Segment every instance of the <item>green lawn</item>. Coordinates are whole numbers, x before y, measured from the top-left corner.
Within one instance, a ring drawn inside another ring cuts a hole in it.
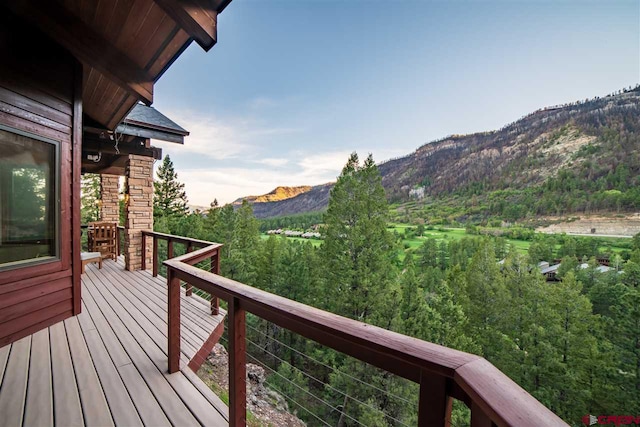
[[[469,235],[464,228],[441,228],[430,230],[425,230],[423,236],[403,240],[403,245],[409,249],[414,249],[420,246],[424,241],[426,237],[434,238],[439,241],[444,240],[458,240],[464,237],[477,237],[477,235]],[[611,252],[618,253],[628,248],[628,239],[622,238],[608,238],[598,237],[602,240],[603,244],[600,248],[603,252]],[[508,245],[513,245],[521,253],[527,253],[531,242],[526,240],[510,239],[506,239]],[[415,226],[408,224],[394,223],[389,225],[388,230],[392,232],[394,231],[404,234],[407,229],[415,229]]]
[[[403,245],[405,246],[405,250],[418,248],[423,243],[426,238],[435,238],[439,242],[442,240],[459,240],[465,237],[479,237],[476,235],[469,235],[464,228],[439,228],[431,230],[425,230],[423,236],[403,240]],[[606,251],[619,252],[627,248],[625,244],[629,240],[622,238],[600,238],[604,243],[600,250]],[[508,245],[513,245],[520,253],[527,253],[531,242],[526,240],[506,239]],[[387,229],[392,232],[403,234],[409,229],[415,229],[415,226],[408,224],[394,223],[389,225]],[[322,244],[322,240],[312,239],[307,239],[296,237],[289,237],[288,239],[305,242],[311,242],[316,248]],[[261,234],[261,238],[266,239],[270,236],[265,234]],[[401,254],[401,258],[404,258],[404,254]],[[281,238],[286,238],[282,235]]]

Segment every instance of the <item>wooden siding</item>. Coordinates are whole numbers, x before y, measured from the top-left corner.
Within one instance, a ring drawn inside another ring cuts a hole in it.
[[[196,296],[188,297],[181,291],[181,301],[185,334],[182,338],[181,370],[173,375],[166,374],[167,346],[167,304],[166,279],[152,277],[148,271],[126,272],[122,261],[106,260],[101,270],[94,263],[88,266],[82,278],[84,288],[82,313],[0,348],[0,424],[20,426],[80,425],[121,426],[163,425],[227,427],[228,409],[224,404],[188,366],[188,362],[213,330],[223,324],[224,315],[210,316],[208,302]]]
[[[73,163],[79,161],[79,157],[74,158],[74,138],[81,127],[81,94],[77,82],[81,79],[79,68],[75,59],[48,39],[19,20],[3,13],[0,17],[0,51],[3,61],[0,71],[0,124],[50,139],[58,141],[60,145],[60,190],[59,259],[44,263],[0,272],[0,346],[15,341],[72,315],[75,295],[79,307],[80,275],[73,272],[74,260],[72,254],[72,218],[79,216],[79,206],[72,203],[72,187],[79,178],[72,175]],[[79,150],[79,139],[76,144]]]

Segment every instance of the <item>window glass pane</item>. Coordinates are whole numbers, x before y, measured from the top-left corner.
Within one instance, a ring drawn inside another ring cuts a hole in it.
[[[0,129],[0,269],[19,266],[26,262],[43,260],[58,256],[57,221],[56,154],[57,145]]]

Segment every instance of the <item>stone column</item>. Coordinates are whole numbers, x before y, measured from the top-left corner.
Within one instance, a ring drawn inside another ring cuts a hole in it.
[[[119,176],[115,175],[100,175],[101,181],[101,201],[100,216],[102,221],[114,222],[119,224]]]
[[[140,270],[142,265],[142,256],[146,256],[146,265],[151,268],[152,244],[151,239],[147,239],[147,246],[143,251],[141,230],[153,231],[153,158],[135,155],[130,155],[126,169],[126,194],[125,198],[126,204],[125,213],[125,245],[124,249],[125,261],[125,268],[130,271]]]

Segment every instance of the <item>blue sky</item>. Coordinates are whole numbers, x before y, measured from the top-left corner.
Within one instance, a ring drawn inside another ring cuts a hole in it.
[[[475,0],[234,0],[219,17],[218,43],[208,54],[193,43],[156,84],[154,106],[191,132],[184,146],[154,142],[170,155],[192,204],[207,206],[215,198],[226,203],[242,196],[266,193],[278,185],[315,185],[335,180],[350,152],[372,153],[376,162],[410,153],[423,144],[449,134],[496,129],[540,107],[603,95],[640,82],[640,2],[636,0],[507,0],[503,1]]]

